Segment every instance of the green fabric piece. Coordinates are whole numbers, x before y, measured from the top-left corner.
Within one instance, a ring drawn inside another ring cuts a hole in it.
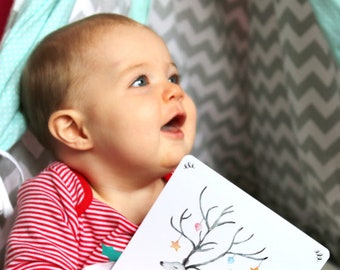
[[[102,253],[103,255],[108,257],[111,262],[116,262],[119,258],[121,256],[122,252],[117,251],[113,248],[115,247],[107,246],[104,244],[102,244]]]
[[[128,15],[131,18],[139,22],[139,23],[146,24],[148,19],[149,12],[151,1],[152,0],[142,0],[144,1],[136,0],[131,0],[130,7]]]
[[[338,66],[340,67],[340,32],[339,28],[340,22],[340,0],[309,0],[312,6],[317,19],[319,24],[325,35],[328,41],[333,54],[335,57]]]
[[[24,118],[19,111],[19,99],[18,84],[23,66],[28,56],[39,41],[44,37],[51,32],[67,23],[70,15],[74,6],[74,0],[69,0],[65,1],[59,0],[25,0],[17,15],[15,23],[3,40],[0,55],[0,108],[1,112],[0,131],[0,149],[7,151],[14,145],[24,132],[26,128]]]

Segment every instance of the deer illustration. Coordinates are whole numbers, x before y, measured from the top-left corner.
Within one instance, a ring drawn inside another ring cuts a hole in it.
[[[259,255],[266,250],[263,248],[255,252],[242,253],[234,251],[235,247],[250,240],[255,235],[253,234],[245,238],[240,239],[239,233],[243,230],[243,227],[238,228],[234,234],[229,244],[227,244],[225,250],[221,251],[213,256],[213,257],[200,262],[195,263],[191,262],[193,255],[213,250],[219,245],[225,245],[225,243],[218,243],[214,241],[209,241],[207,236],[211,236],[216,228],[228,225],[229,224],[235,224],[236,222],[224,219],[227,215],[233,212],[232,205],[225,208],[217,216],[215,220],[211,221],[212,210],[218,210],[218,206],[211,207],[206,211],[204,211],[202,203],[203,194],[207,188],[206,186],[201,192],[199,198],[199,207],[202,218],[202,222],[204,229],[204,231],[200,224],[199,230],[198,239],[193,239],[184,230],[183,223],[193,215],[189,213],[187,208],[181,214],[177,227],[174,223],[174,217],[172,216],[170,220],[170,224],[173,229],[180,234],[180,236],[187,240],[192,248],[185,258],[180,262],[173,262],[161,261],[160,264],[164,269],[171,270],[182,270],[193,269],[200,270],[202,266],[210,264],[222,258],[227,255],[232,256],[238,256],[256,261],[260,264],[269,257]]]

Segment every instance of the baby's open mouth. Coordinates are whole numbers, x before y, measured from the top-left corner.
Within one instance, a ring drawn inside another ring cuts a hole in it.
[[[183,113],[175,115],[173,118],[171,118],[169,122],[168,122],[163,126],[162,126],[161,130],[164,131],[178,131],[183,125],[185,121],[186,117],[187,116]]]

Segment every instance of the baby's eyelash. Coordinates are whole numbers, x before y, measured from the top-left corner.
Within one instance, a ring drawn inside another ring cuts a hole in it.
[[[176,73],[177,74],[174,74],[169,77],[169,81],[173,83],[178,84],[180,83],[180,75]]]
[[[143,75],[139,75],[132,83],[131,86],[134,87],[140,87],[144,86],[148,84],[148,79],[146,75],[144,73]]]
[[[145,86],[149,84],[149,79],[147,75],[145,74],[140,74],[142,75],[137,75],[139,76],[135,78],[130,85],[132,87],[141,87]],[[169,82],[172,83],[176,84],[180,84],[180,75],[177,73],[173,73],[168,79]]]

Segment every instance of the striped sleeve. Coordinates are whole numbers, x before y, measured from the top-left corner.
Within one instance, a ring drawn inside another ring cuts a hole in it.
[[[44,172],[37,177],[26,181],[21,188],[18,195],[18,213],[16,221],[10,236],[7,248],[6,269],[75,269],[79,268],[78,247],[77,230],[78,232],[77,206],[84,197],[81,186],[73,186],[80,184],[72,178],[76,176],[67,170],[56,173],[53,169]]]

